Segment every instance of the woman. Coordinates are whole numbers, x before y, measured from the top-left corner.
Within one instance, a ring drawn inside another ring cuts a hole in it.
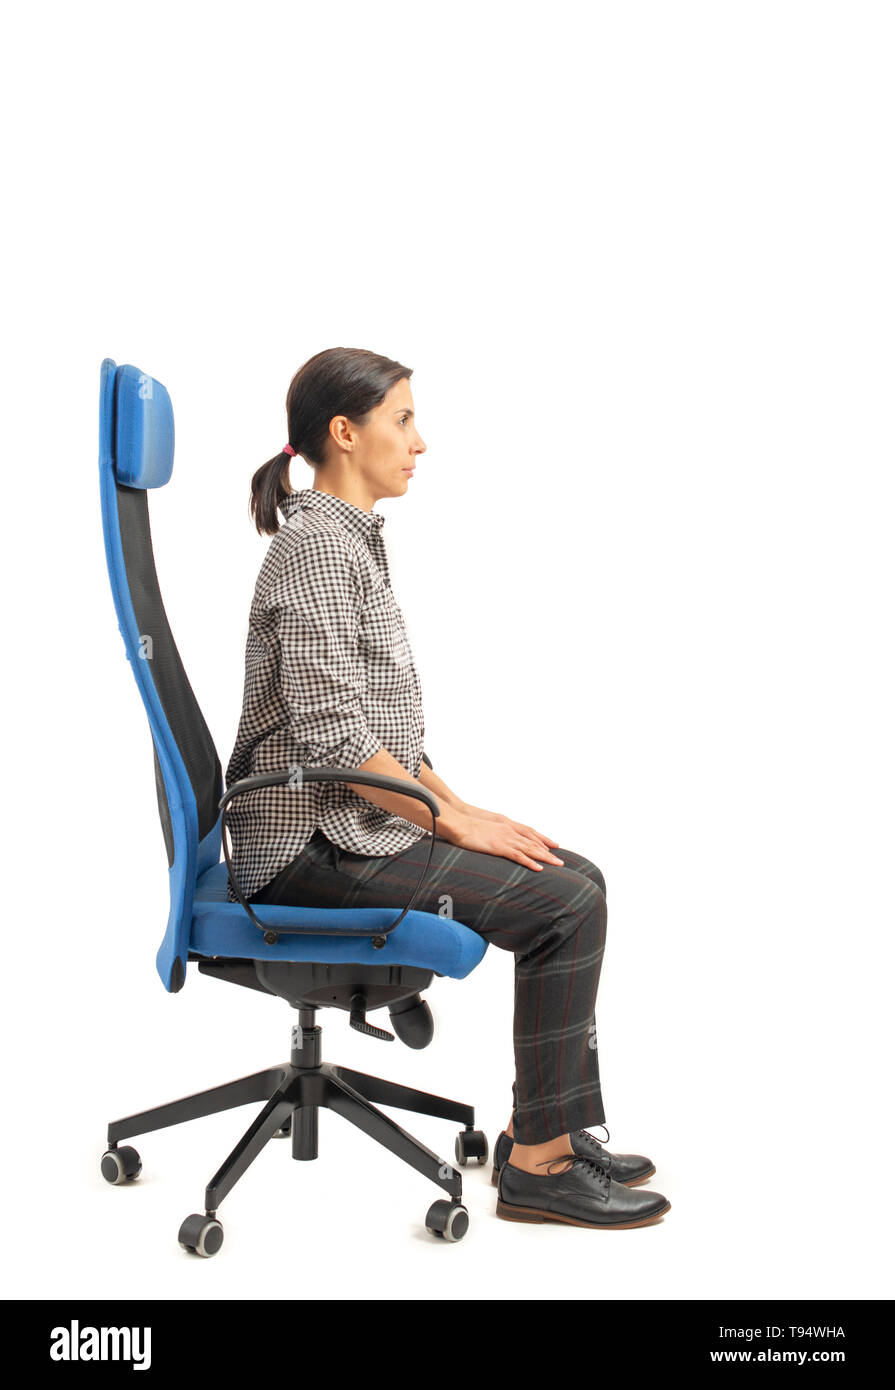
[[[616,1228],[652,1224],[671,1207],[660,1193],[635,1190],[656,1171],[648,1158],[611,1154],[585,1129],[604,1122],[593,1017],[608,917],[603,875],[591,862],[523,823],[464,802],[423,760],[423,716],[420,686],[400,609],[392,592],[377,500],[404,495],[424,445],[415,423],[409,368],[368,351],[334,348],[310,358],[291,381],[287,399],[288,445],[253,475],[250,509],[258,532],[274,536],[256,584],[249,622],[244,706],[226,781],[296,766],[350,766],[421,784],[436,796],[440,809],[431,866],[414,908],[435,913],[449,894],[454,918],[515,957],[514,1043],[516,1068],[511,1119],[497,1143],[498,1215],[509,1219]],[[420,801],[356,784],[308,783],[253,792],[230,805],[234,873],[248,901],[330,907],[401,906],[414,890],[430,848],[431,816]],[[314,488],[290,489],[290,460],[300,454],[314,470]]]

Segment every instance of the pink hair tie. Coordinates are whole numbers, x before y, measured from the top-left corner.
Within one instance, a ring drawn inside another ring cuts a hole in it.
[[[297,452],[291,445],[287,443],[284,447],[283,452],[288,455],[292,457],[296,456]]]

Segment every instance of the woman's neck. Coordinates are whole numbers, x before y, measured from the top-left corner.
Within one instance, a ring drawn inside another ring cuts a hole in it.
[[[323,492],[336,497],[366,512],[372,511],[376,498],[370,492],[363,480],[356,477],[327,477],[325,481],[321,476],[316,474],[312,490]]]

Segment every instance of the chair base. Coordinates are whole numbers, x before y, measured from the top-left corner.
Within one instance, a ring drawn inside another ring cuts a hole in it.
[[[113,1152],[121,1140],[261,1100],[267,1103],[208,1184],[205,1196],[206,1217],[213,1218],[222,1201],[272,1137],[291,1128],[293,1159],[308,1161],[318,1158],[318,1111],[323,1106],[342,1116],[445,1191],[455,1204],[462,1201],[461,1173],[377,1109],[374,1102],[462,1123],[468,1132],[474,1129],[474,1107],[321,1060],[322,1027],[315,1025],[315,1009],[301,1009],[298,1026],[292,1028],[291,1061],[111,1123],[108,1128],[108,1149]]]

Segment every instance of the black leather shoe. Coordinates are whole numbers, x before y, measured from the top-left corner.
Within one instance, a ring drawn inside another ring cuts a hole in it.
[[[570,1135],[573,1152],[597,1160],[605,1167],[614,1181],[629,1187],[640,1185],[656,1174],[656,1170],[650,1159],[640,1155],[630,1154],[611,1154],[587,1130],[577,1130]],[[504,1163],[508,1160],[513,1147],[513,1139],[504,1130],[498,1137],[494,1150],[494,1160],[491,1182],[497,1187],[499,1172]]]
[[[576,1153],[549,1161],[544,1176],[523,1171],[507,1160],[500,1170],[498,1185],[497,1216],[504,1219],[528,1223],[557,1222],[593,1228],[624,1229],[654,1224],[670,1210],[671,1204],[662,1194],[651,1191],[641,1193],[613,1180],[601,1162]]]

